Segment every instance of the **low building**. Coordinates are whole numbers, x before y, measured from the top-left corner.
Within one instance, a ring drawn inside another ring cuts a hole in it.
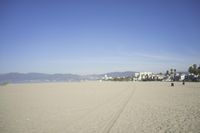
[[[151,72],[140,72],[138,78],[137,76],[137,80],[141,81],[150,80],[148,79],[153,79],[153,73]]]
[[[105,76],[101,79],[104,80],[109,80],[113,79],[113,78],[106,75],[103,75]]]
[[[182,81],[186,79],[186,74],[182,74],[180,77],[180,81]]]

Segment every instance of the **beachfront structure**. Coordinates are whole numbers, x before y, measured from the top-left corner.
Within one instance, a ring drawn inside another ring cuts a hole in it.
[[[165,77],[165,75],[161,74],[155,74],[154,77],[155,80],[162,81]]]
[[[139,78],[139,80],[145,80],[152,79],[153,73],[151,72],[141,72]]]
[[[101,79],[103,80],[110,80],[114,78],[107,76],[109,75],[103,75],[105,76]]]
[[[161,74],[155,74],[152,72],[138,72],[140,73],[135,73],[135,75],[133,79],[135,81],[162,81],[165,77],[165,75]]]
[[[182,81],[186,79],[186,75],[184,74],[183,73],[180,77],[181,82]]]
[[[176,81],[200,81],[200,76],[192,74],[182,73],[178,72],[174,72],[167,74],[157,73],[157,74],[150,72],[138,72],[137,74],[136,72],[133,78],[134,81],[165,81],[169,82]]]
[[[141,74],[137,72],[137,73],[134,74],[133,81],[137,81],[140,75]]]
[[[141,73],[135,73],[135,77],[138,78],[140,74]]]
[[[141,72],[139,73],[135,73],[135,77],[134,80],[138,80],[141,81],[145,80],[152,79],[153,75],[153,73],[151,72]]]

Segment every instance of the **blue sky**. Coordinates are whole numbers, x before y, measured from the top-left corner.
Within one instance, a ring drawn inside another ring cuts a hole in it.
[[[40,0],[29,0],[25,1],[15,0],[0,0],[0,73],[15,72],[19,72],[66,73],[86,74],[101,73],[115,71],[143,71],[164,72],[166,69],[175,68],[179,71],[186,71],[189,65],[195,63],[200,64],[199,56],[200,46],[200,2],[197,0],[135,0],[118,0],[80,1]]]

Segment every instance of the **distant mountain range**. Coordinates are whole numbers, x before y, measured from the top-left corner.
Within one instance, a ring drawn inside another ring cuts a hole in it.
[[[124,72],[113,72],[102,74],[85,75],[67,74],[53,74],[35,73],[12,73],[0,74],[0,83],[22,83],[39,82],[69,82],[74,81],[91,80],[96,80],[103,79],[101,78],[105,76],[103,75],[106,75],[110,77],[125,77],[132,76],[136,73],[132,71],[126,71]]]

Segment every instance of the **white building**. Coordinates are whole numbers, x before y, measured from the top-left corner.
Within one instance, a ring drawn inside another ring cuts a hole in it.
[[[141,73],[135,73],[135,77],[138,78],[140,74]]]
[[[186,76],[187,75],[183,74],[180,76],[180,80],[182,81],[185,80]]]
[[[113,79],[113,78],[106,75],[103,75],[105,76],[101,79],[106,80],[108,80]]]
[[[140,72],[138,78],[138,80],[146,80],[150,78],[152,78],[153,74],[152,72]]]

